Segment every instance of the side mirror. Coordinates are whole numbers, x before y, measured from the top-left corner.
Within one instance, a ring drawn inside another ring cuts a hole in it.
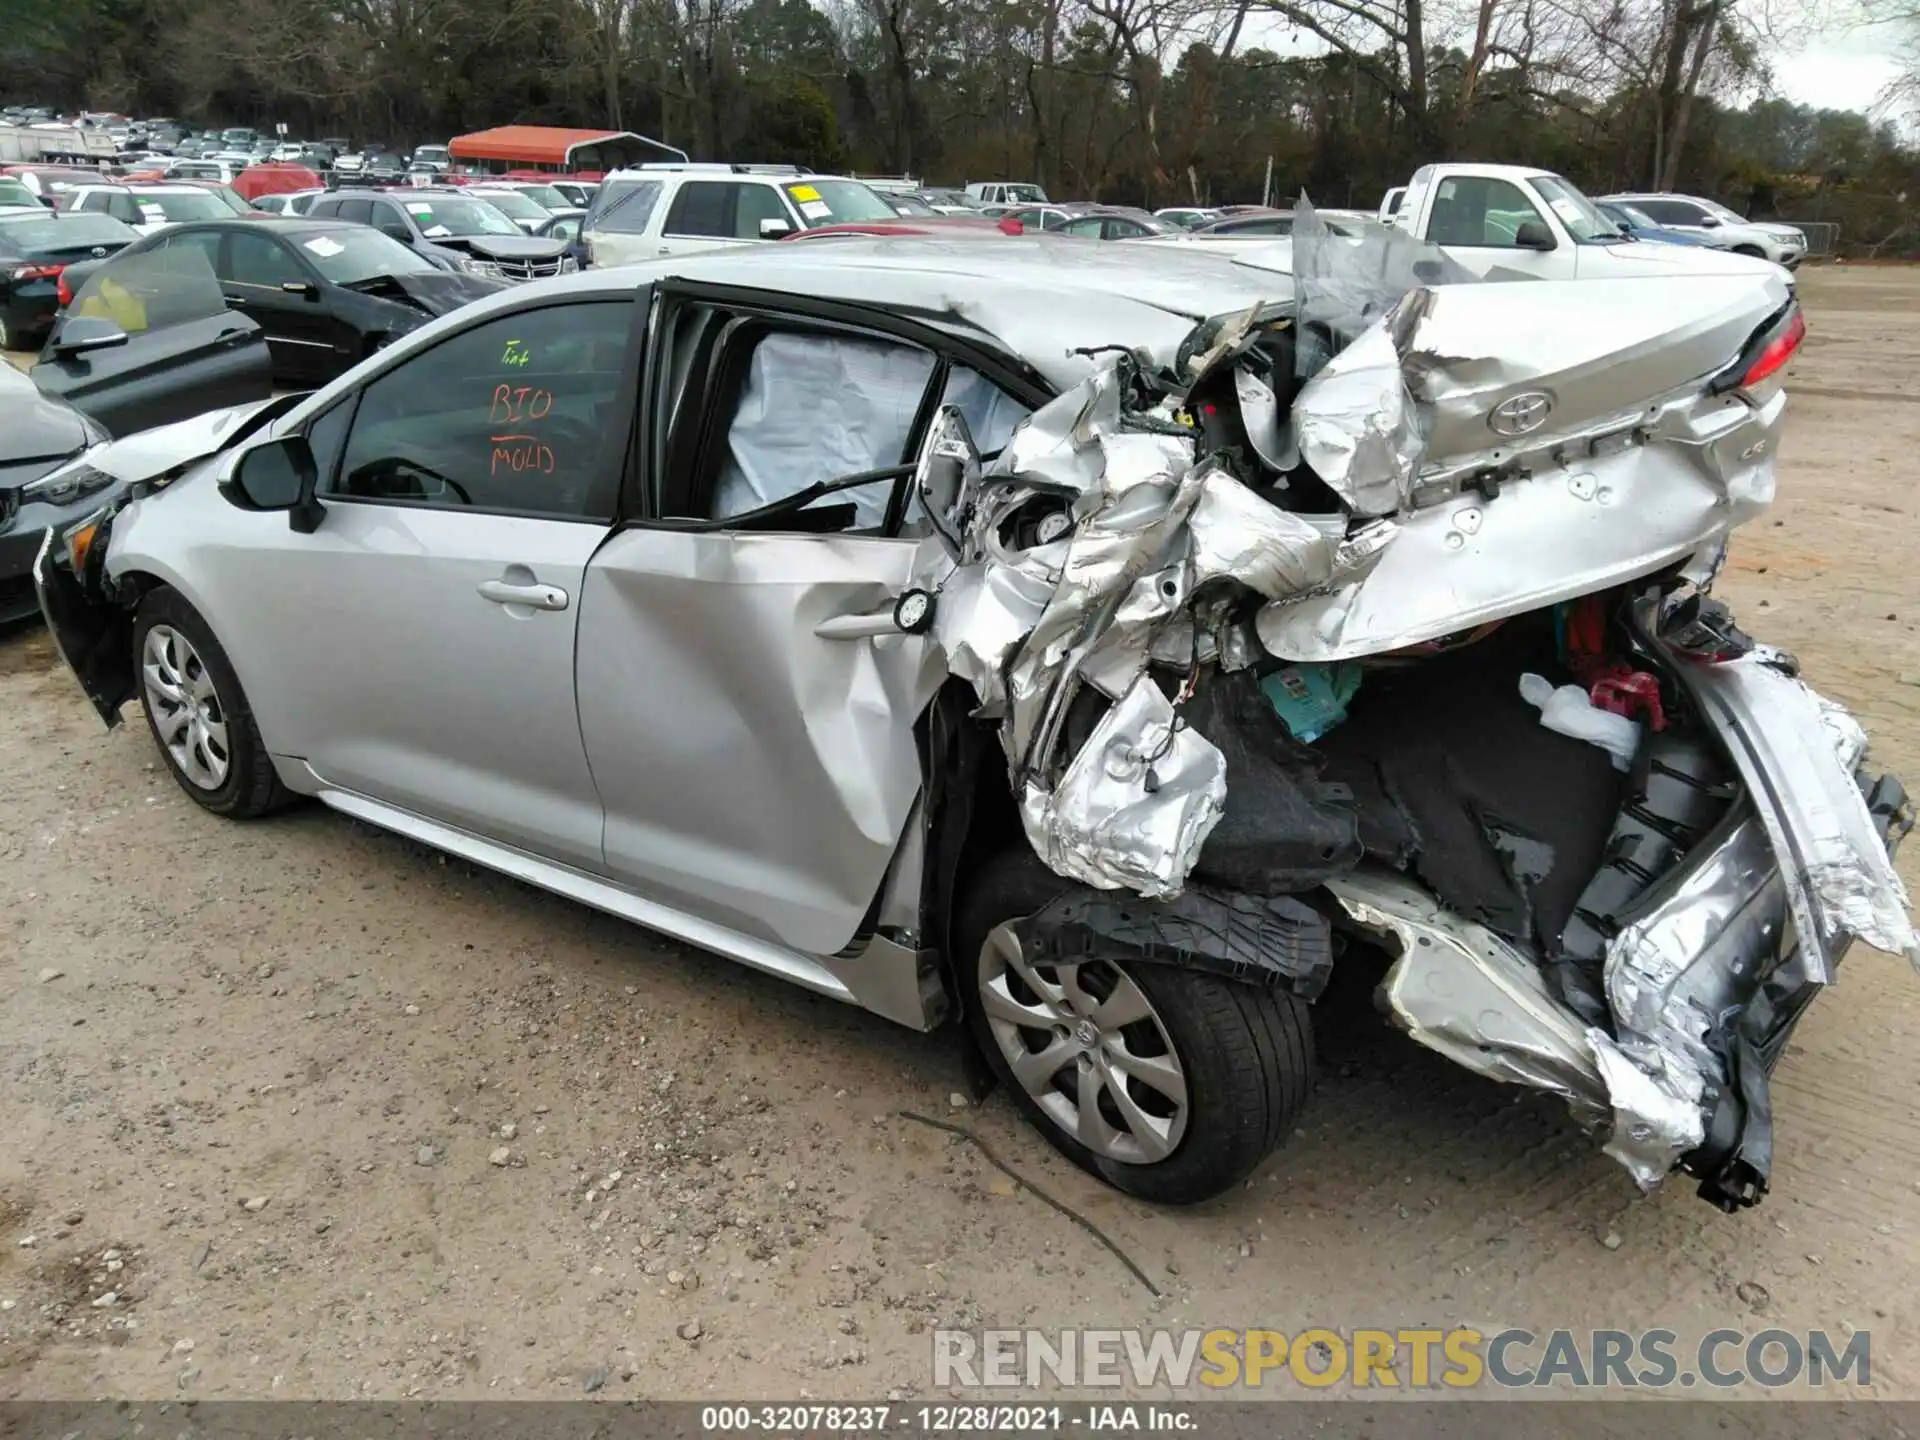
[[[1557,247],[1557,243],[1544,222],[1537,220],[1530,220],[1521,223],[1517,228],[1514,240],[1515,247],[1539,251],[1551,251]]]
[[[317,464],[306,436],[292,434],[248,449],[239,456],[229,477],[219,485],[222,495],[239,509],[255,512],[287,511],[293,529],[302,533],[313,533],[325,511],[313,497],[317,486]]]
[[[282,282],[279,288],[285,293],[302,297],[310,301],[317,301],[319,297],[318,287],[307,281]]]
[[[62,321],[48,348],[53,358],[65,358],[89,352],[125,345],[130,337],[119,324],[103,317],[71,314]]]
[[[1718,218],[1711,215],[1707,215],[1700,219],[1699,223],[1700,227],[1709,229],[1718,228],[1722,223]]]
[[[980,457],[963,412],[957,406],[945,405],[937,412],[915,465],[913,484],[930,524],[950,550],[957,555],[963,547],[964,516],[981,475]]]
[[[793,227],[787,220],[776,218],[764,218],[759,221],[758,230],[760,238],[764,240],[778,240],[793,232]]]

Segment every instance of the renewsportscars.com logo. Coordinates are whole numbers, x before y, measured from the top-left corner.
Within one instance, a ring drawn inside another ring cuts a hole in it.
[[[1574,1330],[1360,1329],[1345,1332],[1315,1327],[1292,1333],[1266,1329],[1159,1330],[1109,1329],[934,1331],[932,1338],[932,1384],[937,1387],[1003,1388],[1254,1388],[1266,1386],[1373,1389],[1570,1388],[1628,1389],[1849,1384],[1871,1386],[1871,1332],[1712,1330],[1688,1345],[1673,1330]]]

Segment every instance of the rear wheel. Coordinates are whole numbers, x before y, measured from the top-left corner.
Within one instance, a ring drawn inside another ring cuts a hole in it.
[[[254,722],[249,704],[228,659],[201,615],[176,591],[163,585],[145,595],[136,613],[133,638],[134,661],[150,731],[176,782],[202,808],[232,818],[253,818],[285,805],[291,795],[281,784]]]
[[[982,868],[962,905],[955,929],[960,967],[969,986],[968,1023],[987,1060],[1022,1109],[1054,1146],[1076,1163],[1127,1193],[1158,1203],[1194,1203],[1220,1194],[1251,1173],[1285,1137],[1312,1089],[1313,1049],[1308,1009],[1286,992],[1238,983],[1174,965],[1091,955],[1060,963],[1026,954],[1013,925],[1069,887],[1027,851],[1010,851]]]

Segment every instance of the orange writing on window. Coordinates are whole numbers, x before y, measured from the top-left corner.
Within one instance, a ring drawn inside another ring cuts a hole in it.
[[[556,467],[555,457],[551,448],[531,434],[499,434],[490,436],[492,447],[489,474],[499,474],[503,469],[516,474],[529,472],[552,474]]]
[[[488,421],[493,425],[517,425],[542,419],[552,410],[553,396],[549,390],[503,383],[494,388]]]

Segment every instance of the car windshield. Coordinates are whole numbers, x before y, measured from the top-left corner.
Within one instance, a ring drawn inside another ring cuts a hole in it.
[[[478,196],[512,219],[539,221],[548,217],[549,209],[519,190],[480,191]]]
[[[428,240],[444,236],[515,235],[522,233],[520,227],[487,198],[433,195],[400,197],[400,202]]]
[[[916,197],[902,194],[897,194],[888,197],[890,204],[898,214],[906,216],[926,217],[936,215],[934,208]]]
[[[1637,207],[1617,202],[1611,202],[1601,208],[1609,215],[1637,228],[1652,229],[1660,228],[1657,222]]]
[[[525,197],[548,211],[575,208],[574,202],[552,185],[529,184],[517,188],[515,193]]]
[[[0,206],[17,206],[37,209],[41,208],[39,200],[30,189],[16,181],[0,179]]]
[[[170,192],[133,191],[133,198],[147,221],[163,220],[172,223],[196,220],[225,218],[231,211],[214,193],[197,189],[192,191]]]
[[[296,238],[295,242],[304,256],[329,282],[346,287],[378,277],[440,273],[434,264],[389,236],[371,228],[345,225]]]
[[[886,200],[862,183],[843,179],[810,178],[789,183],[783,187],[801,214],[806,228],[841,223],[896,219],[896,212]]]
[[[1561,177],[1548,174],[1531,176],[1531,182],[1575,241],[1582,244],[1611,243],[1621,239],[1617,225],[1606,218],[1588,197]]]
[[[1745,225],[1749,223],[1746,217],[1720,203],[1708,200],[1697,200],[1693,202],[1701,205],[1724,223]]]
[[[108,215],[93,213],[76,213],[70,215],[48,218],[0,216],[0,241],[22,252],[94,245],[123,245],[139,238],[132,229]]]
[[[237,214],[250,214],[253,208],[232,189],[224,185],[208,185],[203,189],[223,207],[225,212]]]

